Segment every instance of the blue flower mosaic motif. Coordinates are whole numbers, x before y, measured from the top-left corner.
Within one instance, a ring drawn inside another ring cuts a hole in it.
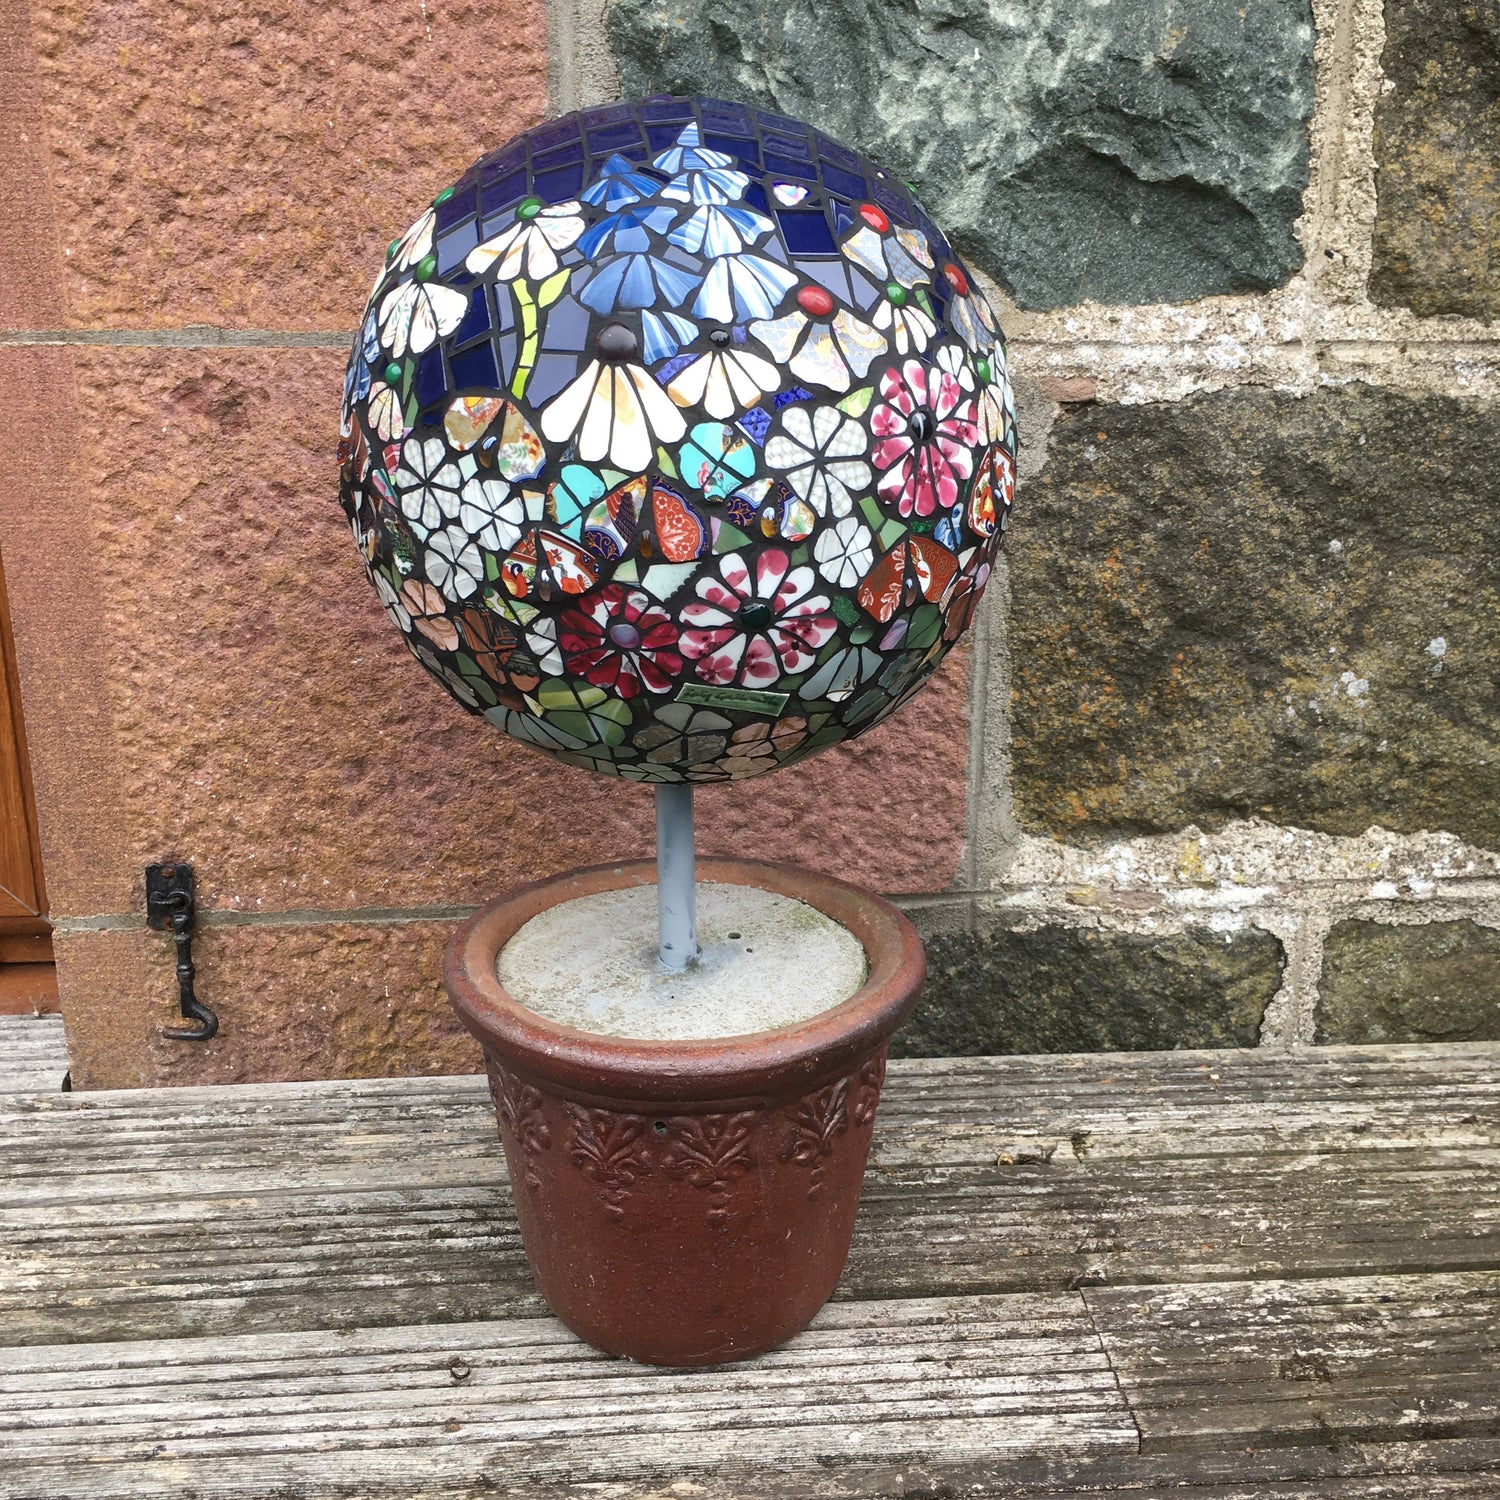
[[[856,153],[794,120],[723,101],[662,96],[587,110],[543,125],[478,161],[390,245],[349,359],[340,429],[341,498],[373,586],[417,659],[459,702],[525,743],[567,762],[645,782],[740,780],[797,760],[877,724],[916,693],[971,622],[1012,508],[1017,435],[1002,334],[969,272],[903,183]]]

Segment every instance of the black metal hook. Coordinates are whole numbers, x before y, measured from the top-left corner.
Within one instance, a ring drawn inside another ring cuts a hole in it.
[[[184,1019],[197,1022],[197,1027],[163,1027],[160,1035],[171,1040],[203,1042],[212,1038],[218,1031],[218,1017],[195,994],[195,969],[191,952],[195,907],[192,868],[184,864],[148,865],[146,872],[147,923],[155,930],[171,931],[176,948],[176,973],[178,981],[180,1010]]]

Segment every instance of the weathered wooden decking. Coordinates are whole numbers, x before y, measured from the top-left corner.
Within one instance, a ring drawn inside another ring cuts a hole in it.
[[[893,1064],[855,1243],[839,1297],[808,1332],[774,1355],[710,1373],[656,1371],[594,1354],[547,1316],[524,1268],[488,1100],[481,1079],[443,1078],[102,1094],[0,1096],[5,1162],[0,1216],[0,1496],[105,1500],[115,1496],[472,1497],[984,1496],[1450,1497],[1500,1494],[1500,1046],[1029,1058]]]

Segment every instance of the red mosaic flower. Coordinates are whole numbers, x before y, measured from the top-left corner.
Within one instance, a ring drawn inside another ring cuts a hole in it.
[[[923,517],[949,509],[957,503],[962,482],[971,476],[978,437],[975,407],[951,374],[913,359],[886,371],[879,382],[882,401],[873,408],[870,421],[877,441],[872,453],[873,463],[882,474],[877,487],[882,500],[895,503],[901,515]]]
[[[667,614],[642,591],[615,584],[603,586],[561,615],[559,641],[568,672],[584,676],[590,684],[615,691],[623,698],[634,698],[644,689],[654,693],[667,692],[683,667],[676,628]]]

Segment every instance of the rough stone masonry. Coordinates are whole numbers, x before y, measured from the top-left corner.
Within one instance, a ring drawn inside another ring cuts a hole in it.
[[[691,90],[740,96],[802,116],[893,163],[920,191],[1001,293],[1031,446],[1005,578],[983,624],[975,680],[968,859],[953,893],[913,905],[929,936],[932,977],[920,1013],[897,1046],[910,1053],[1500,1038],[1500,467],[1496,463],[1500,290],[1500,67],[1494,6],[1421,0],[1099,5],[1073,0],[1021,6],[995,1],[613,0],[606,24],[624,91]]]

